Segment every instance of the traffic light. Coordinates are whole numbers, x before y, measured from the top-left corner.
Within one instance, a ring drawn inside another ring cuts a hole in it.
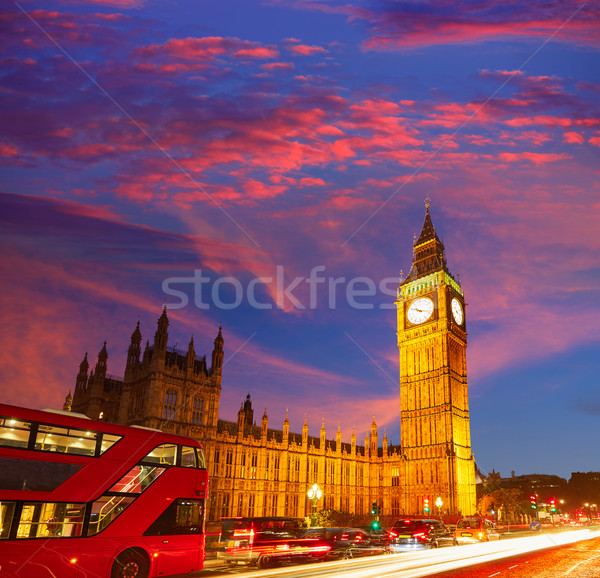
[[[430,510],[429,504],[429,500],[428,499],[424,499],[424,510],[425,514],[429,514]]]
[[[377,515],[378,513],[378,507],[377,502],[373,502],[372,505],[371,514],[373,515]]]
[[[537,509],[537,496],[532,494],[530,497],[531,508],[533,509]]]
[[[556,499],[554,498],[550,498],[549,502],[550,506],[550,512],[555,513],[556,511]]]
[[[376,520],[371,523],[371,528],[374,530],[378,530],[380,529],[380,525],[378,521]]]
[[[491,513],[494,514],[495,514],[495,506],[494,502],[491,502],[490,507]]]

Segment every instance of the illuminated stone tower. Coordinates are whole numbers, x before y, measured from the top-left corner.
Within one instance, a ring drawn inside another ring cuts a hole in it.
[[[400,284],[397,303],[398,342],[400,358],[400,381],[401,441],[404,458],[404,512],[424,515],[425,500],[428,500],[431,515],[439,513],[470,515],[476,511],[474,458],[471,451],[466,362],[467,339],[464,294],[459,284],[449,272],[444,253],[444,246],[438,237],[432,223],[427,199],[425,220],[420,236],[415,242],[412,267],[408,276]]]

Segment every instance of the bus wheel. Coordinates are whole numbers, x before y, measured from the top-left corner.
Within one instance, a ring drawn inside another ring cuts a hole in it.
[[[147,558],[138,550],[130,549],[119,554],[112,565],[111,578],[148,578],[149,564]]]

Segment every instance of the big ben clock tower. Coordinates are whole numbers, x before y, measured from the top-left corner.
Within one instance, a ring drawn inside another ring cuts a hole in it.
[[[438,237],[432,223],[427,199],[425,219],[421,233],[415,243],[412,267],[408,276],[402,281],[398,290],[397,310],[398,342],[400,361],[401,442],[404,458],[404,513],[423,515],[426,502],[430,505],[431,513],[441,513],[469,515],[475,513],[476,508],[474,459],[471,450],[466,362],[467,335],[464,295],[460,285],[449,272],[444,253],[444,246]]]

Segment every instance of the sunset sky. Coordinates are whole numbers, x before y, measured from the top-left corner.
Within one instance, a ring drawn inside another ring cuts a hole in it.
[[[317,435],[323,419],[330,439],[340,425],[345,442],[354,427],[361,442],[373,419],[394,445],[400,443],[398,361],[394,300],[400,274],[410,271],[413,240],[422,228],[427,195],[435,228],[445,245],[449,269],[460,278],[467,302],[468,364],[472,444],[478,468],[507,475],[599,470],[600,382],[600,3],[566,2],[330,0],[154,0],[36,1],[4,2],[1,15],[0,188],[1,402],[34,407],[61,407],[86,350],[92,364],[107,339],[109,372],[122,376],[129,338],[139,319],[144,340],[153,338],[162,307],[168,305],[170,345],[185,350],[193,333],[196,352],[209,355],[220,323],[226,343],[220,418],[232,420],[248,392],[259,417],[267,406],[270,427],[280,428],[288,408],[291,431],[300,432],[306,413],[311,435]]]

